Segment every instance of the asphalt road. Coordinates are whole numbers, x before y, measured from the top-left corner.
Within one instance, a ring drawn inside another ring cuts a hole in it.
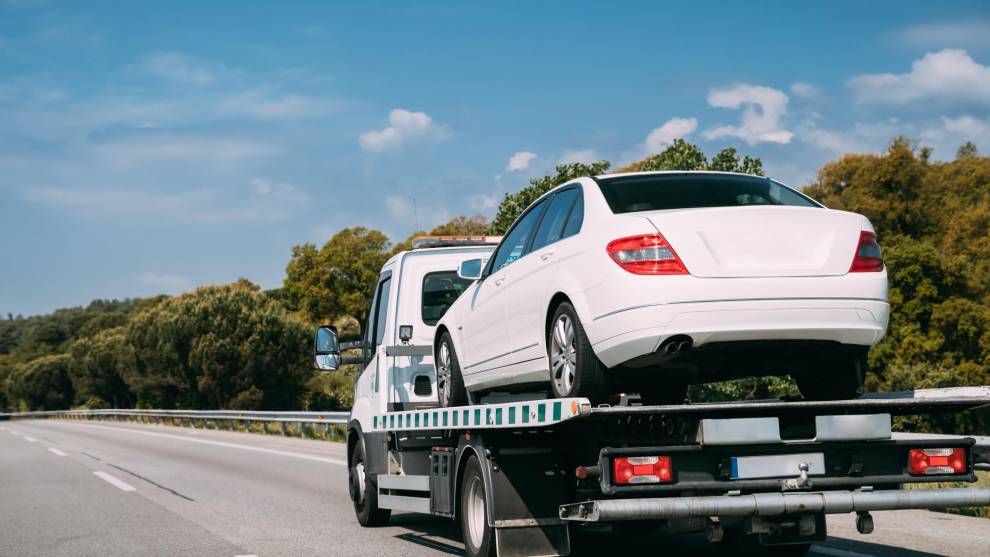
[[[357,525],[347,493],[344,447],[339,444],[240,433],[130,424],[102,424],[51,420],[0,422],[0,557],[63,556],[310,556],[437,556],[462,554],[458,528],[451,522],[421,515],[396,514],[390,527],[364,530]],[[832,557],[962,555],[986,557],[990,552],[990,520],[921,511],[875,513],[877,532],[868,536],[857,535],[851,514],[829,517],[830,538],[814,548],[811,554]],[[650,554],[679,555],[717,555],[715,548],[700,536],[630,538],[604,530],[574,534],[575,555]]]

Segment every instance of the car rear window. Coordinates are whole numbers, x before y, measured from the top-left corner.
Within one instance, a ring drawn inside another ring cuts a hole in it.
[[[715,174],[657,174],[659,175],[622,176],[611,178],[601,178],[597,180],[604,197],[614,214],[658,210],[763,205],[775,205],[809,207],[822,207],[811,199],[788,187],[768,179],[759,177]]]
[[[432,326],[438,322],[453,303],[473,281],[460,278],[455,271],[445,271],[441,272],[428,273],[424,278],[422,294],[422,319],[425,324]]]

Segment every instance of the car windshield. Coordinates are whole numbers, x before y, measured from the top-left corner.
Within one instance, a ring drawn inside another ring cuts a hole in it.
[[[822,207],[811,199],[790,188],[766,178],[751,176],[723,174],[656,174],[652,175],[620,176],[596,180],[613,214],[658,210],[763,205],[775,205],[809,207]]]

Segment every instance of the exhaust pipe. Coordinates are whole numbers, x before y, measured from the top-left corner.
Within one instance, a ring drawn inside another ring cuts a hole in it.
[[[667,358],[673,358],[682,355],[690,350],[693,345],[693,339],[684,335],[676,335],[665,340],[660,346],[657,352]]]

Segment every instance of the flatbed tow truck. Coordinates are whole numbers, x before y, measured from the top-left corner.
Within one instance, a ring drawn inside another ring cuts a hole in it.
[[[469,406],[441,408],[437,402],[431,326],[455,294],[458,264],[491,252],[495,238],[424,241],[389,260],[383,267],[363,340],[339,344],[332,326],[317,330],[316,367],[328,371],[349,360],[340,356],[340,349],[358,349],[360,370],[355,383],[355,401],[348,427],[349,490],[359,522],[366,527],[386,525],[392,511],[425,513],[460,521],[467,555],[515,557],[571,554],[570,531],[601,522],[631,531],[706,532],[709,540],[755,553],[800,555],[826,536],[825,514],[854,514],[858,531],[866,535],[874,530],[872,511],[990,506],[990,488],[905,489],[906,484],[975,482],[977,469],[990,470],[989,448],[968,437],[899,437],[891,431],[892,417],[972,410],[990,405],[990,386],[866,395],[858,399],[831,401],[778,400],[638,406],[635,396],[623,397],[618,405],[594,407],[583,398],[551,399],[539,394],[488,393]]]

